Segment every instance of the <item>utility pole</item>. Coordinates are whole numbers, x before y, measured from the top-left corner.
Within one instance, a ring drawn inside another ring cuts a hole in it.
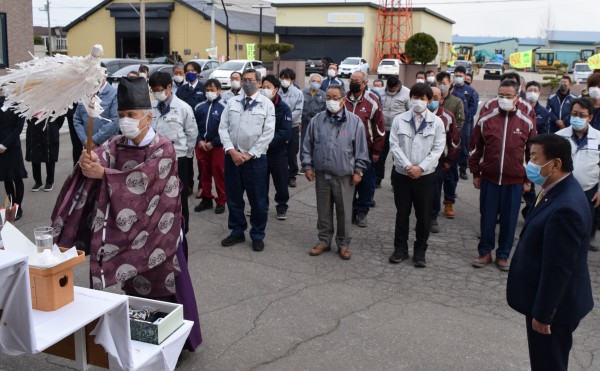
[[[215,4],[214,2],[210,2],[209,5],[211,5],[211,48],[213,48],[216,46],[215,37]]]
[[[262,29],[263,19],[263,9],[266,8],[270,8],[271,6],[267,4],[261,4],[257,5],[253,5],[252,8],[259,8],[259,15],[260,13],[259,20],[259,43],[262,43],[262,39],[263,33]],[[262,61],[262,48],[258,48],[259,50],[259,55],[258,59]]]
[[[146,41],[145,20],[145,4],[144,0],[140,0],[140,59],[145,59],[146,57]]]
[[[52,56],[52,35],[51,31],[50,14],[50,5],[49,0],[46,1],[45,9],[47,13],[47,17],[48,37],[48,52],[49,56]]]
[[[229,24],[229,20],[225,2],[223,1],[225,0],[221,0],[221,1],[226,18],[226,59],[228,62],[229,58],[229,35],[230,31]]]

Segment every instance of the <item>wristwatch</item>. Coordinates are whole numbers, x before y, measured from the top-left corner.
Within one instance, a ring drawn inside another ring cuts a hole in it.
[[[358,171],[354,173],[357,174],[361,177],[363,177],[363,171]]]

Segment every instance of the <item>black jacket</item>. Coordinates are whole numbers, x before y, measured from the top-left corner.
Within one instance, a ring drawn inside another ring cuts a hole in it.
[[[36,117],[28,121],[26,133],[26,146],[25,159],[30,162],[37,163],[58,162],[59,152],[60,136],[59,131],[64,122],[65,116],[62,116],[53,121],[39,122]]]
[[[269,145],[266,155],[278,153],[287,148],[287,144],[291,136],[292,122],[292,115],[289,107],[278,94],[276,95],[274,103],[276,120],[275,125],[275,133],[273,139]]]
[[[199,80],[193,91],[188,82],[179,87],[176,92],[176,96],[187,103],[195,111],[196,106],[207,99],[205,95],[205,86]]]

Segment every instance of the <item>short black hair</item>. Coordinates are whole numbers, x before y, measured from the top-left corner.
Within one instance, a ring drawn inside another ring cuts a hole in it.
[[[236,71],[235,71],[230,74],[230,78],[234,76],[233,75],[237,74],[237,76],[238,74],[241,80],[242,74],[240,72]]]
[[[133,74],[138,77],[139,77],[139,72],[135,70],[131,70],[133,71],[129,71],[127,74],[127,75],[132,74]]]
[[[345,90],[343,86],[338,84],[331,84],[329,85],[328,86],[326,92],[331,89],[338,90],[342,97],[346,96],[345,95]]]
[[[269,74],[262,78],[262,82],[264,83],[266,81],[271,82],[269,83],[273,84],[276,89],[279,89],[281,86],[280,80],[274,75],[273,74]]]
[[[541,90],[541,84],[539,82],[535,81],[529,81],[526,85],[526,89],[527,89],[531,86],[535,86],[539,89]]]
[[[499,88],[502,87],[511,87],[515,89],[515,93],[516,91],[518,94],[519,89],[519,83],[518,83],[511,79],[508,79],[501,82]]]
[[[435,72],[432,70],[429,70],[425,71],[425,74],[426,76],[433,73],[435,76]]]
[[[291,80],[295,80],[296,78],[296,74],[293,70],[289,68],[284,68],[286,69],[281,70],[279,74],[279,78],[290,78]]]
[[[514,72],[509,72],[501,75],[500,80],[502,82],[507,79],[515,80],[518,83],[516,84],[520,84],[521,78],[521,77],[518,73]]]
[[[597,72],[590,75],[587,80],[587,87],[600,87],[600,73]]]
[[[165,89],[170,85],[172,84],[172,78],[170,74],[166,72],[158,71],[157,71],[150,76],[149,80],[149,84],[150,88],[152,88],[160,86],[164,88]]]
[[[381,79],[376,79],[373,81],[373,85],[378,82],[379,82],[383,85],[381,86],[385,86],[385,82]]]
[[[463,66],[457,66],[454,71],[454,73],[458,73],[457,72],[461,73],[466,74],[466,68]]]
[[[544,156],[547,160],[560,159],[562,163],[562,170],[565,172],[573,172],[573,163],[571,151],[571,144],[567,139],[553,133],[543,133],[545,134],[540,134],[528,140],[530,144],[538,144],[543,148]]]
[[[242,77],[247,74],[249,73],[253,73],[255,75],[255,79],[258,81],[261,81],[261,76],[260,72],[255,69],[254,69],[250,68],[252,69],[247,69],[243,71],[242,76]]]
[[[586,109],[587,110],[589,115],[593,115],[594,113],[594,106],[590,100],[585,98],[580,98],[573,100],[571,103],[571,109],[573,108],[575,104],[578,104],[582,109]]]
[[[205,88],[209,86],[213,86],[219,90],[220,90],[222,86],[221,85],[220,81],[216,79],[212,78],[208,80],[207,80],[205,84]]]
[[[421,98],[422,96],[426,96],[430,101],[433,97],[433,92],[430,86],[424,83],[417,83],[411,87],[410,92],[410,98],[414,97]]]
[[[387,80],[387,87],[389,88],[393,88],[401,84],[401,83],[398,77],[394,75],[392,76],[390,76]]]
[[[564,79],[568,80],[571,85],[572,81],[571,77],[567,75],[563,75],[561,78],[561,80]]]
[[[425,71],[421,70],[422,71],[418,71],[415,76],[416,77],[421,74],[423,74],[425,77]]]
[[[148,74],[149,72],[149,67],[147,65],[141,64],[138,69],[138,72],[142,72]]]
[[[471,77],[473,80],[473,74],[470,72],[469,72],[464,75]]]
[[[451,77],[450,73],[444,71],[440,72],[436,75],[436,81],[440,83],[442,82],[444,78],[447,78],[449,82],[451,78]]]
[[[185,63],[184,68],[184,73],[185,71],[187,73],[186,69],[187,71],[188,66],[191,66],[197,74],[201,72],[201,67],[198,63],[193,61],[188,61],[190,62]]]

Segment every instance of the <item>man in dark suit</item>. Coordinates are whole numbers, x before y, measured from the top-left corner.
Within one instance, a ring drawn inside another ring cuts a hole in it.
[[[527,216],[510,268],[507,285],[507,299],[509,306],[526,316],[527,332],[531,370],[567,370],[570,350],[572,346],[572,334],[581,320],[594,307],[587,261],[587,257],[592,219],[585,194],[577,181],[572,175],[573,167],[570,144],[567,140],[554,134],[542,134],[532,138],[531,159],[527,166],[527,177],[542,189],[534,207]]]

